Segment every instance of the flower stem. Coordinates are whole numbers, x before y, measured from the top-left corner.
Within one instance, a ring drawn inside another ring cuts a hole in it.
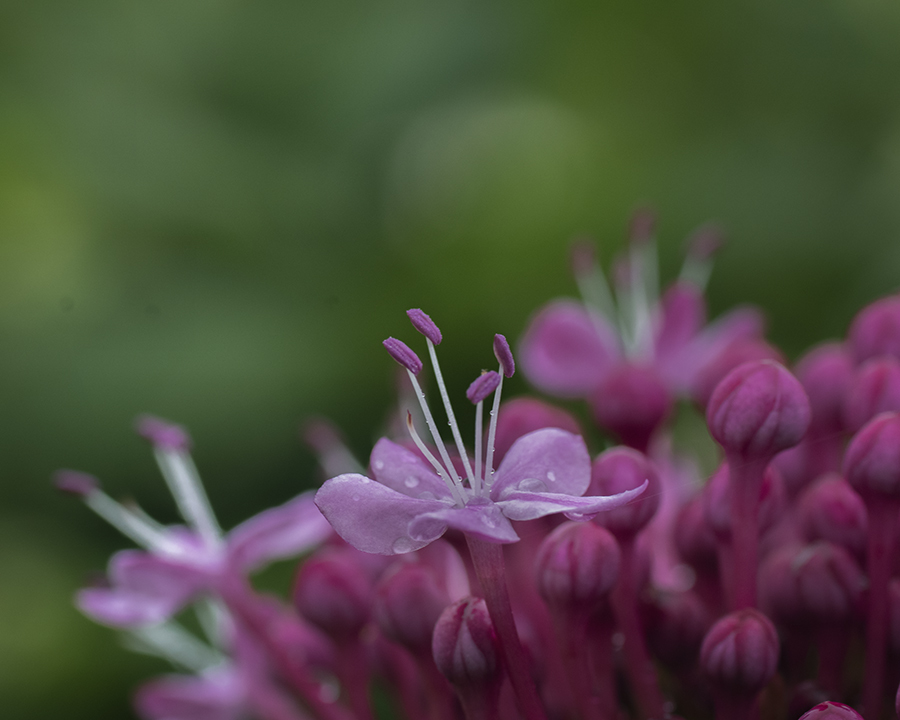
[[[755,608],[757,604],[757,583],[759,535],[758,519],[760,500],[760,492],[767,460],[748,461],[729,455],[729,478],[731,497],[732,575],[731,609]]]
[[[506,584],[503,550],[501,544],[491,543],[466,535],[468,545],[477,577],[481,586],[487,608],[497,633],[502,654],[519,710],[527,720],[546,720],[546,716],[529,667],[529,663],[516,628]]]
[[[891,567],[895,525],[898,513],[898,504],[885,498],[866,498],[868,514],[868,536],[867,567],[869,579],[869,599],[866,635],[865,677],[863,691],[863,710],[867,720],[877,720],[882,710],[887,638],[888,634],[888,608],[889,604],[888,587]]]

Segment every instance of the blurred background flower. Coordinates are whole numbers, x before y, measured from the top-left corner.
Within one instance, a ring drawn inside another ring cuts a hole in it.
[[[493,365],[488,341],[496,331],[518,338],[531,312],[552,297],[576,292],[566,261],[572,235],[595,234],[604,263],[621,247],[630,210],[641,201],[658,208],[662,276],[676,274],[684,238],[696,225],[715,218],[730,235],[708,290],[714,314],[745,300],[761,305],[771,319],[771,338],[793,357],[811,343],[843,333],[856,308],[900,283],[900,3],[888,2],[738,0],[725,6],[710,0],[581,2],[362,1],[237,3],[230,0],[140,3],[5,0],[0,6],[0,497],[0,698],[6,718],[127,717],[129,689],[164,666],[156,660],[124,653],[71,606],[72,593],[122,543],[111,529],[52,493],[48,477],[60,465],[96,472],[112,494],[133,493],[155,517],[176,519],[150,455],[131,431],[134,415],[150,411],[190,426],[198,464],[226,527],[317,482],[314,460],[295,437],[301,419],[325,413],[341,426],[364,458],[392,399],[394,367],[379,342],[405,325],[402,310],[423,306],[452,340],[442,357],[449,386],[462,390],[479,367]]]

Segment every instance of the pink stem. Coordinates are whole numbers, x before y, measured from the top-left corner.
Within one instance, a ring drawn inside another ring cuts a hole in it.
[[[736,694],[723,691],[717,691],[714,698],[715,714],[715,720],[759,720],[759,706],[756,696],[740,693]]]
[[[731,499],[732,571],[732,611],[757,606],[757,582],[759,537],[758,520],[761,487],[764,472],[769,460],[748,460],[728,455]]]
[[[868,536],[867,565],[869,580],[869,601],[866,634],[866,659],[863,692],[863,710],[867,720],[877,720],[882,710],[888,624],[889,595],[888,589],[891,567],[895,525],[898,513],[898,504],[885,498],[866,498],[868,514]]]
[[[617,697],[615,685],[615,671],[612,652],[612,638],[614,631],[614,622],[608,610],[605,609],[591,618],[587,631],[590,637],[591,654],[594,682],[599,705],[608,720],[614,720],[617,716]]]
[[[631,685],[635,703],[641,716],[646,719],[659,720],[665,716],[664,701],[659,686],[655,668],[648,652],[638,613],[638,601],[636,583],[636,571],[634,545],[634,539],[620,539],[621,561],[618,580],[612,592],[612,606],[619,625],[624,635],[624,643],[623,650],[626,670]]]
[[[612,720],[612,715],[607,714],[601,705],[599,696],[594,692],[589,660],[589,645],[585,640],[587,635],[589,618],[588,611],[569,610],[554,612],[557,628],[557,632],[562,651],[562,663],[572,696],[572,703],[577,706],[581,720]]]
[[[502,545],[491,543],[466,535],[467,542],[488,611],[498,636],[501,652],[520,712],[529,720],[546,720],[546,715],[530,671],[528,659],[520,641],[513,616],[506,583]]]
[[[353,712],[359,720],[373,720],[369,695],[369,687],[370,675],[365,654],[359,642],[354,640],[339,645],[339,653],[338,674],[351,708]]]

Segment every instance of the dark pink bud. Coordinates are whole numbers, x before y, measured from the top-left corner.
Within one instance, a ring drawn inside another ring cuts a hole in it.
[[[434,628],[440,614],[450,602],[450,596],[440,586],[433,570],[420,563],[403,563],[394,572],[383,578],[377,587],[374,606],[374,617],[383,634],[416,653],[427,651],[431,646]]]
[[[850,620],[861,608],[862,595],[867,585],[865,575],[851,555],[841,547],[824,541],[820,541],[802,549],[794,558],[792,568],[797,578],[797,585],[803,607],[817,620],[824,623]]]
[[[769,619],[757,610],[748,608],[725,616],[713,625],[703,641],[700,654],[700,665],[705,675],[720,689],[741,694],[754,694],[762,690],[775,674],[779,652],[779,641],[774,627]]]
[[[828,343],[819,346],[804,355],[798,362],[795,369],[796,376],[806,390],[811,409],[811,428],[818,432],[837,432],[842,426],[842,419],[844,400],[847,390],[851,383],[855,372],[853,360],[847,348],[841,343]]]
[[[656,212],[650,208],[646,207],[641,207],[634,211],[630,220],[629,229],[629,239],[632,244],[639,245],[646,243],[653,238],[657,220]]]
[[[180,426],[151,415],[141,415],[135,421],[136,432],[150,442],[157,448],[161,450],[178,451],[188,451],[191,446],[191,440],[186,430]]]
[[[653,433],[662,423],[670,412],[672,399],[664,384],[652,368],[627,364],[623,364],[609,372],[605,377],[591,399],[593,414],[598,424],[613,433],[624,443],[645,451]]]
[[[827,701],[817,705],[801,716],[800,720],[863,720],[862,716],[850,707],[841,703],[831,701]]]
[[[828,701],[829,694],[825,692],[822,688],[812,681],[805,681],[798,684],[792,694],[788,706],[788,720],[798,720],[809,710],[817,705]]]
[[[340,640],[354,638],[370,617],[372,597],[372,587],[365,570],[352,556],[351,552],[339,549],[323,552],[308,560],[300,567],[293,591],[294,604],[301,615],[333,638]]]
[[[439,329],[429,316],[420,309],[416,309],[407,310],[407,315],[415,329],[431,341],[434,345],[439,345],[442,339],[442,335]]]
[[[501,334],[495,334],[493,342],[493,348],[494,354],[500,364],[504,376],[508,378],[512,377],[515,371],[515,362],[509,345],[505,337]]]
[[[807,629],[811,620],[804,607],[796,574],[794,570],[794,562],[801,550],[800,546],[793,545],[778,549],[767,557],[760,566],[759,577],[760,607],[770,617],[782,625]]]
[[[653,603],[646,612],[646,632],[648,643],[655,654],[666,664],[676,667],[692,666],[696,660],[704,637],[711,625],[711,619],[708,611],[698,596],[691,592],[669,592],[656,594]]]
[[[857,362],[862,362],[876,356],[887,355],[900,359],[900,296],[892,295],[878,300],[863,308],[854,319],[849,330],[849,343]]]
[[[535,430],[546,428],[560,428],[577,435],[581,435],[581,429],[576,419],[566,411],[536,399],[521,397],[506,402],[501,406],[497,423],[495,441],[495,461],[498,465],[515,440]]]
[[[423,367],[422,362],[413,350],[401,341],[391,337],[383,341],[383,345],[393,359],[399,364],[411,372],[415,375],[419,374]]]
[[[900,498],[900,414],[891,412],[879,415],[868,423],[851,439],[844,456],[844,474],[850,484],[864,499],[881,497]]]
[[[432,646],[434,660],[439,670],[459,691],[474,690],[499,683],[502,677],[496,634],[484,601],[480,598],[468,597],[446,608],[436,623]]]
[[[570,522],[560,526],[544,539],[538,552],[536,563],[536,583],[541,595],[550,606],[565,612],[574,609],[594,609],[604,601],[614,585],[618,576],[620,560],[620,550],[614,537],[606,530],[591,523]]]
[[[649,483],[647,489],[636,499],[620,507],[600,513],[593,521],[606,528],[618,538],[631,538],[647,525],[658,509],[661,495],[661,487],[657,472],[649,459],[641,453],[631,448],[615,447],[602,453],[592,463],[591,482],[587,495],[610,495],[640,487],[645,481]]]
[[[99,489],[100,483],[94,476],[82,472],[71,470],[59,470],[54,474],[53,483],[57,490],[81,498],[86,497],[95,491]]]
[[[798,518],[802,533],[808,541],[825,540],[843,546],[860,558],[864,556],[867,534],[867,510],[862,499],[840,475],[833,473],[821,478],[806,489],[798,499]]]
[[[687,254],[691,257],[701,261],[705,261],[711,259],[721,248],[725,243],[725,233],[721,226],[714,223],[708,223],[697,229],[691,236],[688,241]]]
[[[810,423],[810,406],[802,385],[781,365],[769,359],[744,364],[736,368],[723,379],[714,391],[707,410],[707,421],[711,434],[729,453],[746,460],[770,459],[779,452],[795,445],[802,439]]]
[[[706,522],[719,538],[726,539],[731,536],[731,491],[729,463],[723,462],[702,490],[703,508]],[[759,526],[760,535],[772,528],[781,516],[787,505],[787,497],[782,478],[776,468],[771,465],[765,469],[760,487]]]
[[[474,404],[481,402],[494,392],[500,383],[500,375],[494,371],[488,371],[483,373],[471,383],[466,393],[467,398]]]
[[[778,350],[761,339],[744,339],[730,343],[724,351],[716,355],[714,359],[706,364],[699,370],[692,389],[692,397],[701,408],[705,408],[708,404],[713,392],[724,377],[735,368],[746,362],[770,359],[782,362],[783,358]]]
[[[881,412],[900,411],[900,362],[891,357],[881,357],[868,360],[860,367],[846,392],[843,417],[847,430],[852,433],[857,432],[863,425]]]

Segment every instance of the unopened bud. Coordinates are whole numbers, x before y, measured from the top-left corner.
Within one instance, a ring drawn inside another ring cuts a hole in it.
[[[827,701],[817,705],[801,716],[800,720],[863,720],[862,716],[852,708],[844,704],[832,701]]]
[[[867,512],[864,501],[852,488],[846,480],[836,473],[823,476],[807,488],[798,499],[798,518],[801,531],[808,541],[825,540],[842,546],[861,558],[865,552],[867,533]]]
[[[729,466],[727,462],[723,462],[707,483],[702,492],[704,514],[706,522],[713,530],[717,537],[724,540],[730,538],[732,521],[731,504],[732,491]],[[772,528],[787,507],[787,495],[781,475],[775,467],[769,465],[765,470],[760,488],[760,500],[758,521],[761,534]]]
[[[900,296],[892,295],[875,301],[860,311],[853,320],[848,333],[849,343],[857,362],[862,362],[876,356],[888,355],[900,359]]]
[[[592,523],[569,522],[560,526],[544,539],[538,552],[536,563],[536,583],[541,595],[550,606],[565,612],[572,609],[594,609],[603,602],[615,584],[619,572],[620,552],[617,542],[610,532]]]
[[[864,499],[881,497],[900,498],[900,413],[884,413],[871,420],[851,439],[844,456],[844,474],[850,484]]]
[[[502,677],[497,637],[484,600],[469,596],[446,608],[436,623],[433,637],[432,650],[437,668],[459,692],[475,689],[479,689],[499,683]]]
[[[426,651],[430,648],[435,625],[441,613],[450,601],[448,593],[441,589],[431,568],[419,563],[406,563],[380,581],[376,591],[374,609],[374,617],[381,631],[387,636],[415,653]]]
[[[855,433],[866,423],[880,413],[891,411],[900,411],[900,362],[891,357],[878,357],[866,361],[858,370],[855,377],[846,392],[843,416],[845,426],[850,433]]]
[[[636,499],[622,506],[600,513],[593,521],[606,528],[618,538],[631,538],[643,529],[656,513],[660,503],[661,489],[658,475],[651,461],[641,453],[633,449],[624,447],[616,447],[602,453],[593,461],[591,473],[590,495],[610,495],[640,487],[645,481],[649,483],[647,489]]]
[[[707,410],[707,422],[711,433],[727,452],[745,460],[770,459],[779,452],[795,445],[802,439],[810,423],[810,405],[802,385],[782,365],[770,360],[744,363],[736,368],[721,381],[714,391]]]
[[[333,638],[340,640],[354,638],[370,617],[372,589],[364,570],[352,557],[349,551],[335,550],[324,552],[304,563],[299,570],[293,592],[294,603],[300,614]]]
[[[705,675],[722,690],[740,694],[754,694],[760,691],[775,674],[779,652],[779,643],[776,631],[770,620],[758,610],[748,608],[728,615],[716,622],[707,634],[701,647],[700,664]]]
[[[797,363],[795,370],[796,376],[806,391],[810,403],[811,413],[811,428],[818,432],[836,432],[842,428],[844,401],[848,388],[852,382],[855,371],[853,360],[847,348],[841,343],[828,343],[819,346],[804,355]]]
[[[628,364],[621,364],[606,375],[591,398],[591,407],[597,423],[614,434],[625,444],[642,450],[646,449],[652,435],[670,413],[672,402],[671,395],[653,368]]]
[[[495,441],[495,462],[499,463],[513,444],[518,438],[536,430],[546,428],[559,428],[577,435],[582,435],[581,429],[576,419],[566,411],[534,398],[521,397],[502,403],[497,421]]]

